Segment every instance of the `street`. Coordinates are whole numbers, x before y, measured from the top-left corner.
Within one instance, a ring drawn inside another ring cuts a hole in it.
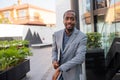
[[[51,80],[52,75],[54,71],[53,67],[52,66],[51,53],[52,49],[49,45],[49,47],[43,47],[35,48],[31,48],[32,53],[33,51],[33,56],[28,57],[30,58],[30,73],[29,71],[26,75],[22,80]]]

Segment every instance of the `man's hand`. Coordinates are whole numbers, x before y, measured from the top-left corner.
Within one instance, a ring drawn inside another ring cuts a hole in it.
[[[59,67],[59,63],[57,61],[53,61],[53,64],[52,62],[54,69],[57,69]]]
[[[59,68],[57,68],[52,78],[52,80],[57,80],[58,76],[59,76],[60,72]]]

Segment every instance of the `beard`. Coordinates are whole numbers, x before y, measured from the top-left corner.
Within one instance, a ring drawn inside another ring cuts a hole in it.
[[[73,32],[75,25],[76,24],[67,23],[65,24],[64,24],[67,32],[71,32],[69,33]]]
[[[69,32],[71,32],[75,29],[73,28],[67,29]]]

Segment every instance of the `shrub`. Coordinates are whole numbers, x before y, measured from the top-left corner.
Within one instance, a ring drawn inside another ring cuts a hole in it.
[[[101,34],[97,32],[90,32],[92,33],[87,33],[87,39],[88,37],[87,44],[87,48],[97,48],[102,46],[101,43],[102,45],[101,40]]]
[[[27,57],[32,55],[32,53],[30,51],[29,47],[24,46],[27,45],[29,45],[29,42],[27,41],[19,41],[21,40],[17,41],[15,40],[13,41],[0,41],[0,71],[6,70],[7,69],[11,67],[13,67],[26,59]],[[28,44],[25,44],[26,43]]]

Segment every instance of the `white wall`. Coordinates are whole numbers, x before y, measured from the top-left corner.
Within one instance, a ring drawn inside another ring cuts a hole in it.
[[[24,35],[23,35],[23,39],[24,39],[28,31],[28,29],[30,29],[32,34],[34,34],[35,31],[36,35],[38,33],[43,43],[52,43],[52,35],[54,31],[53,28],[41,26],[27,26],[23,28],[23,34],[26,34]]]
[[[63,16],[64,12],[70,9],[71,8],[70,5],[70,0],[57,0],[56,3],[56,26],[61,29],[62,28],[64,28],[63,21]]]
[[[0,37],[9,37],[14,36],[12,37],[21,36],[19,37],[23,36],[23,25],[18,25],[4,24],[0,24]]]
[[[87,9],[86,8],[86,0],[79,0],[79,17],[80,25],[80,29],[81,31],[86,33],[87,28],[86,30],[87,26],[85,24],[85,20],[83,18],[85,17],[83,16]]]
[[[30,29],[33,36],[34,32],[37,34],[38,33],[43,43],[49,43],[47,44],[52,43],[52,34],[59,29],[55,28],[54,26],[53,28],[49,27],[39,26],[34,26],[24,25],[20,25],[6,24],[0,24],[0,37],[22,37],[23,41],[24,40],[27,34],[29,28]]]

